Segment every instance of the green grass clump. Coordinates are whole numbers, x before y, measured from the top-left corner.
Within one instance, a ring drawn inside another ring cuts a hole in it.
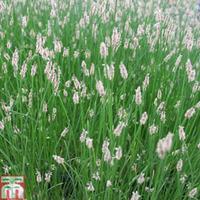
[[[173,200],[200,199],[200,163],[200,62],[199,57],[200,39],[199,35],[200,23],[195,1],[127,0],[97,1],[89,0],[68,0],[36,1],[16,0],[4,1],[0,0],[0,156],[0,174],[21,175],[26,176],[26,199],[31,200],[94,200],[142,200]]]

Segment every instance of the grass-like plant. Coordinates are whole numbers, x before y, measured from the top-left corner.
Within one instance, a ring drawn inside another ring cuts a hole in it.
[[[199,55],[200,43],[199,33],[200,29],[200,20],[196,1],[154,0],[56,0],[14,0],[6,1],[0,0],[0,159],[0,174],[22,175],[26,176],[26,199],[31,200],[95,200],[184,200],[192,198],[199,199],[200,179],[200,63]]]

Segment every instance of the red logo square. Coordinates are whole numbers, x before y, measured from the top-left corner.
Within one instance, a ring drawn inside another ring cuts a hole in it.
[[[0,200],[24,200],[25,198],[25,180],[24,176],[15,176],[5,175],[0,177]]]

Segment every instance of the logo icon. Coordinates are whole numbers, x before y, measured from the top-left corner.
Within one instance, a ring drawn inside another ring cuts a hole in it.
[[[0,200],[24,200],[25,198],[25,187],[24,176],[14,176],[4,175],[6,176],[1,176],[0,183]]]

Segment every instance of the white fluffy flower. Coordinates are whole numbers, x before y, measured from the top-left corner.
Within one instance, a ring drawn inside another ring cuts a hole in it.
[[[3,121],[0,121],[0,130],[4,130],[4,125]]]
[[[106,187],[111,187],[112,186],[112,182],[109,180],[107,180],[106,185]]]
[[[108,49],[105,43],[103,41],[100,45],[100,54],[102,58],[106,58],[108,55]]]
[[[88,133],[84,128],[80,136],[80,141],[81,143],[85,142],[86,138],[86,137]]]
[[[135,102],[137,105],[141,105],[142,101],[142,97],[140,85],[135,91]]]
[[[197,188],[195,188],[191,190],[188,195],[190,198],[194,198],[198,191]]]
[[[189,119],[194,115],[196,111],[195,112],[195,108],[191,107],[191,108],[187,110],[185,114],[185,118]]]
[[[104,74],[107,79],[111,80],[115,77],[114,76],[115,69],[113,64],[110,65],[112,66],[106,65],[105,64],[104,70]]]
[[[61,157],[56,155],[53,155],[53,159],[59,164],[64,164],[64,158]]]
[[[128,73],[126,68],[124,64],[122,62],[120,65],[120,72],[121,76],[123,79],[127,79],[128,77]]]
[[[86,185],[86,189],[89,191],[94,191],[95,190],[93,185],[92,182],[88,182]]]
[[[140,184],[144,183],[145,180],[144,173],[141,173],[138,178],[137,181],[138,184]]]
[[[172,146],[172,144],[173,134],[169,132],[166,137],[163,138],[158,141],[156,151],[160,159],[163,159],[165,157],[166,153],[170,151]]]
[[[66,133],[67,134],[69,130],[68,128],[64,128],[62,132],[61,133],[61,137],[65,137]]]
[[[79,96],[78,92],[75,92],[73,95],[73,100],[74,104],[78,104],[79,102]]]
[[[36,179],[37,183],[43,182],[42,181],[42,177],[40,172],[38,170],[36,173]]]
[[[181,158],[177,163],[176,168],[179,173],[182,169],[183,165],[183,160]]]
[[[120,136],[122,131],[125,126],[125,124],[123,122],[119,122],[119,124],[117,126],[114,130],[114,135],[116,136]]]
[[[148,119],[148,115],[147,112],[144,112],[141,117],[140,122],[141,125],[144,125]]]
[[[106,92],[105,93],[104,87],[102,81],[100,81],[100,80],[96,82],[96,87],[97,91],[101,97],[105,96]]]
[[[149,128],[149,134],[152,135],[153,135],[158,132],[158,127],[154,124],[152,124]]]
[[[119,145],[119,147],[116,147],[115,150],[116,150],[115,157],[118,161],[119,160],[122,158],[122,149]]]
[[[86,145],[88,148],[89,149],[93,148],[93,139],[92,139],[88,137],[86,139]]]
[[[130,200],[139,200],[141,196],[139,194],[137,190],[136,192],[132,192],[132,195]]]
[[[185,134],[184,127],[183,126],[179,126],[179,139],[182,141],[184,141],[186,137]]]

